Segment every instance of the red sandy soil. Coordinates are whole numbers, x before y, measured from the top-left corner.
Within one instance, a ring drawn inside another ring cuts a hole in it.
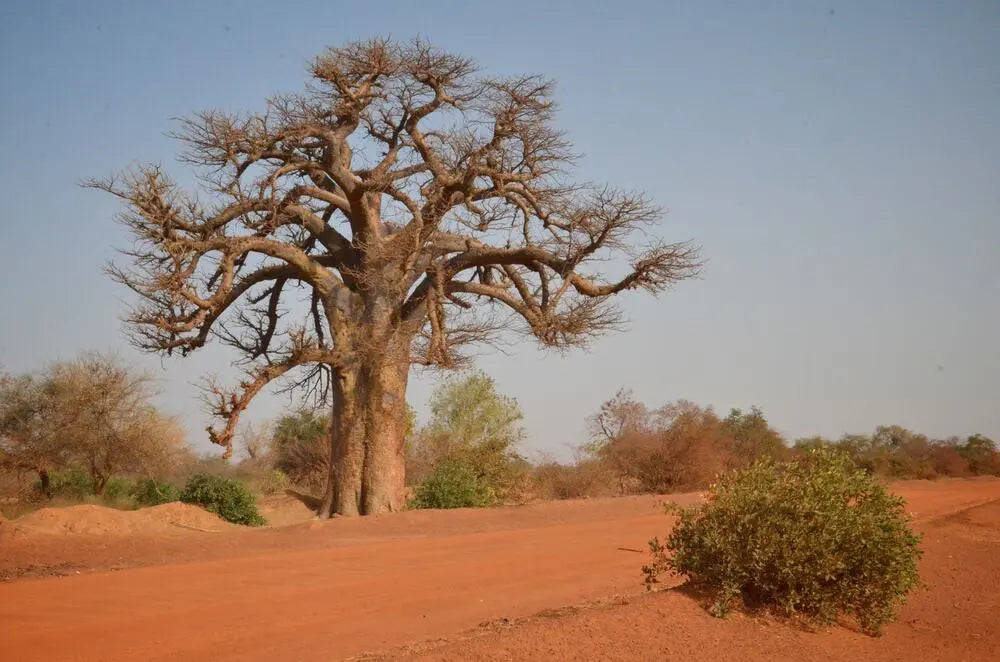
[[[252,530],[226,525],[207,513],[177,504],[125,514],[93,506],[48,510],[0,524],[0,592],[0,660],[327,660],[360,657],[393,659],[700,660],[997,660],[1000,650],[1000,480],[949,480],[894,484],[925,536],[922,574],[929,587],[916,593],[882,638],[869,638],[844,625],[813,634],[797,625],[750,614],[714,620],[700,607],[699,598],[678,589],[643,595],[640,570],[649,537],[666,534],[671,522],[661,511],[662,496],[547,503],[483,511],[421,511],[354,520],[304,521],[309,511],[292,501],[275,499],[264,510],[279,525]],[[693,504],[698,495],[673,495],[670,500]]]

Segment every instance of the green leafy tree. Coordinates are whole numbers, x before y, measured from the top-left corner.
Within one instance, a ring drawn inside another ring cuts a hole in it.
[[[431,420],[416,436],[409,448],[410,463],[419,478],[429,476],[437,465],[447,462],[461,464],[470,469],[502,501],[515,493],[523,477],[526,463],[516,450],[525,435],[520,423],[523,415],[515,399],[498,393],[493,379],[480,372],[455,376],[442,383],[433,393],[430,404]]]
[[[754,405],[749,412],[744,412],[740,409],[734,408],[724,420],[724,424],[733,438],[733,457],[738,466],[750,464],[760,458],[765,457],[777,459],[784,457],[788,450],[784,440],[781,435],[771,428],[762,411]]]

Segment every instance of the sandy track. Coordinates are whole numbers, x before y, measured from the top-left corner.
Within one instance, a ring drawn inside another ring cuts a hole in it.
[[[567,502],[485,512],[408,513],[363,521],[336,521],[265,530],[186,535],[161,541],[88,541],[70,539],[29,541],[2,549],[5,564],[29,561],[34,548],[49,561],[60,544],[63,562],[73,562],[79,550],[86,564],[163,562],[160,542],[181,562],[59,578],[21,580],[0,585],[0,636],[5,660],[214,660],[339,659],[366,651],[389,650],[408,643],[451,636],[490,620],[523,618],[542,610],[617,595],[641,594],[639,567],[646,556],[619,548],[644,549],[649,536],[664,533],[669,523],[655,506],[660,499],[647,498]],[[966,525],[945,516],[1000,497],[1000,481],[947,481],[934,484],[905,483],[895,486],[922,523],[936,522],[939,529]],[[444,647],[430,656],[488,658],[490,649]],[[537,649],[521,636],[521,647],[506,652],[515,659]]]

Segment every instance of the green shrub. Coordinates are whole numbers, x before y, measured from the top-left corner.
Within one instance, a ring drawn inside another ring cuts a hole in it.
[[[108,504],[120,506],[133,506],[133,496],[136,488],[136,484],[134,480],[125,477],[117,476],[112,476],[106,483],[103,494],[103,500]]]
[[[428,478],[418,486],[409,507],[418,509],[429,508],[439,508],[488,507],[496,501],[494,493],[485,480],[479,476],[471,466],[460,461],[446,460],[437,466]]]
[[[151,478],[147,478],[138,482],[133,493],[136,503],[140,506],[154,506],[176,501],[178,501],[180,496],[178,491],[172,484],[161,482]]]
[[[62,470],[49,472],[50,483],[49,488],[51,496],[75,500],[83,500],[94,495],[95,491],[94,481],[88,473],[79,468],[73,467]]]
[[[671,508],[680,518],[664,546],[656,538],[650,542],[654,558],[644,569],[648,586],[656,582],[659,572],[670,571],[715,590],[714,616],[725,615],[734,599],[741,596],[747,603],[774,606],[788,615],[799,614],[819,624],[829,624],[840,614],[851,614],[866,633],[879,634],[881,626],[893,619],[896,608],[919,583],[917,563],[920,556],[919,537],[911,531],[902,499],[890,495],[881,483],[853,465],[849,456],[821,448],[794,462],[759,461],[745,470],[728,474],[710,488],[706,503],[689,509]]]
[[[196,504],[218,515],[227,521],[238,524],[250,526],[259,526],[267,523],[258,512],[253,494],[242,482],[225,477],[203,474],[191,476],[179,498],[182,502]]]

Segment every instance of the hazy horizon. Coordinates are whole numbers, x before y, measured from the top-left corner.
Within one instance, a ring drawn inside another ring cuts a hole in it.
[[[9,4],[0,8],[0,144],[4,148],[0,253],[6,276],[0,282],[0,370],[20,374],[86,350],[109,350],[155,371],[163,386],[162,408],[183,418],[196,447],[210,449],[194,382],[209,372],[232,378],[228,352],[211,347],[183,359],[145,356],[128,346],[119,320],[129,296],[100,270],[130,239],[112,217],[120,207],[110,196],[78,187],[80,180],[112,174],[135,162],[158,162],[184,180],[191,172],[175,160],[180,146],[165,136],[177,118],[201,109],[259,110],[268,95],[302,87],[306,62],[327,47],[386,33],[400,40],[420,35],[440,47],[474,58],[491,74],[539,73],[557,80],[558,120],[582,156],[576,177],[643,191],[669,211],[658,234],[670,240],[694,239],[708,262],[703,276],[657,298],[636,292],[621,297],[630,330],[598,340],[586,351],[544,352],[525,340],[500,353],[485,347],[478,364],[526,413],[527,449],[568,457],[568,447],[585,441],[584,419],[623,386],[652,407],[682,398],[726,411],[756,405],[787,438],[871,432],[879,424],[899,424],[934,437],[980,433],[1000,440],[1000,356],[995,339],[1000,317],[1000,2],[979,2],[681,3],[508,3],[505,10],[455,3],[355,7],[339,13],[332,3],[180,2],[160,5],[119,2]],[[409,400],[422,413],[436,376],[417,371],[411,380]],[[288,408],[288,399],[270,396],[251,407],[248,420],[270,419]]]

